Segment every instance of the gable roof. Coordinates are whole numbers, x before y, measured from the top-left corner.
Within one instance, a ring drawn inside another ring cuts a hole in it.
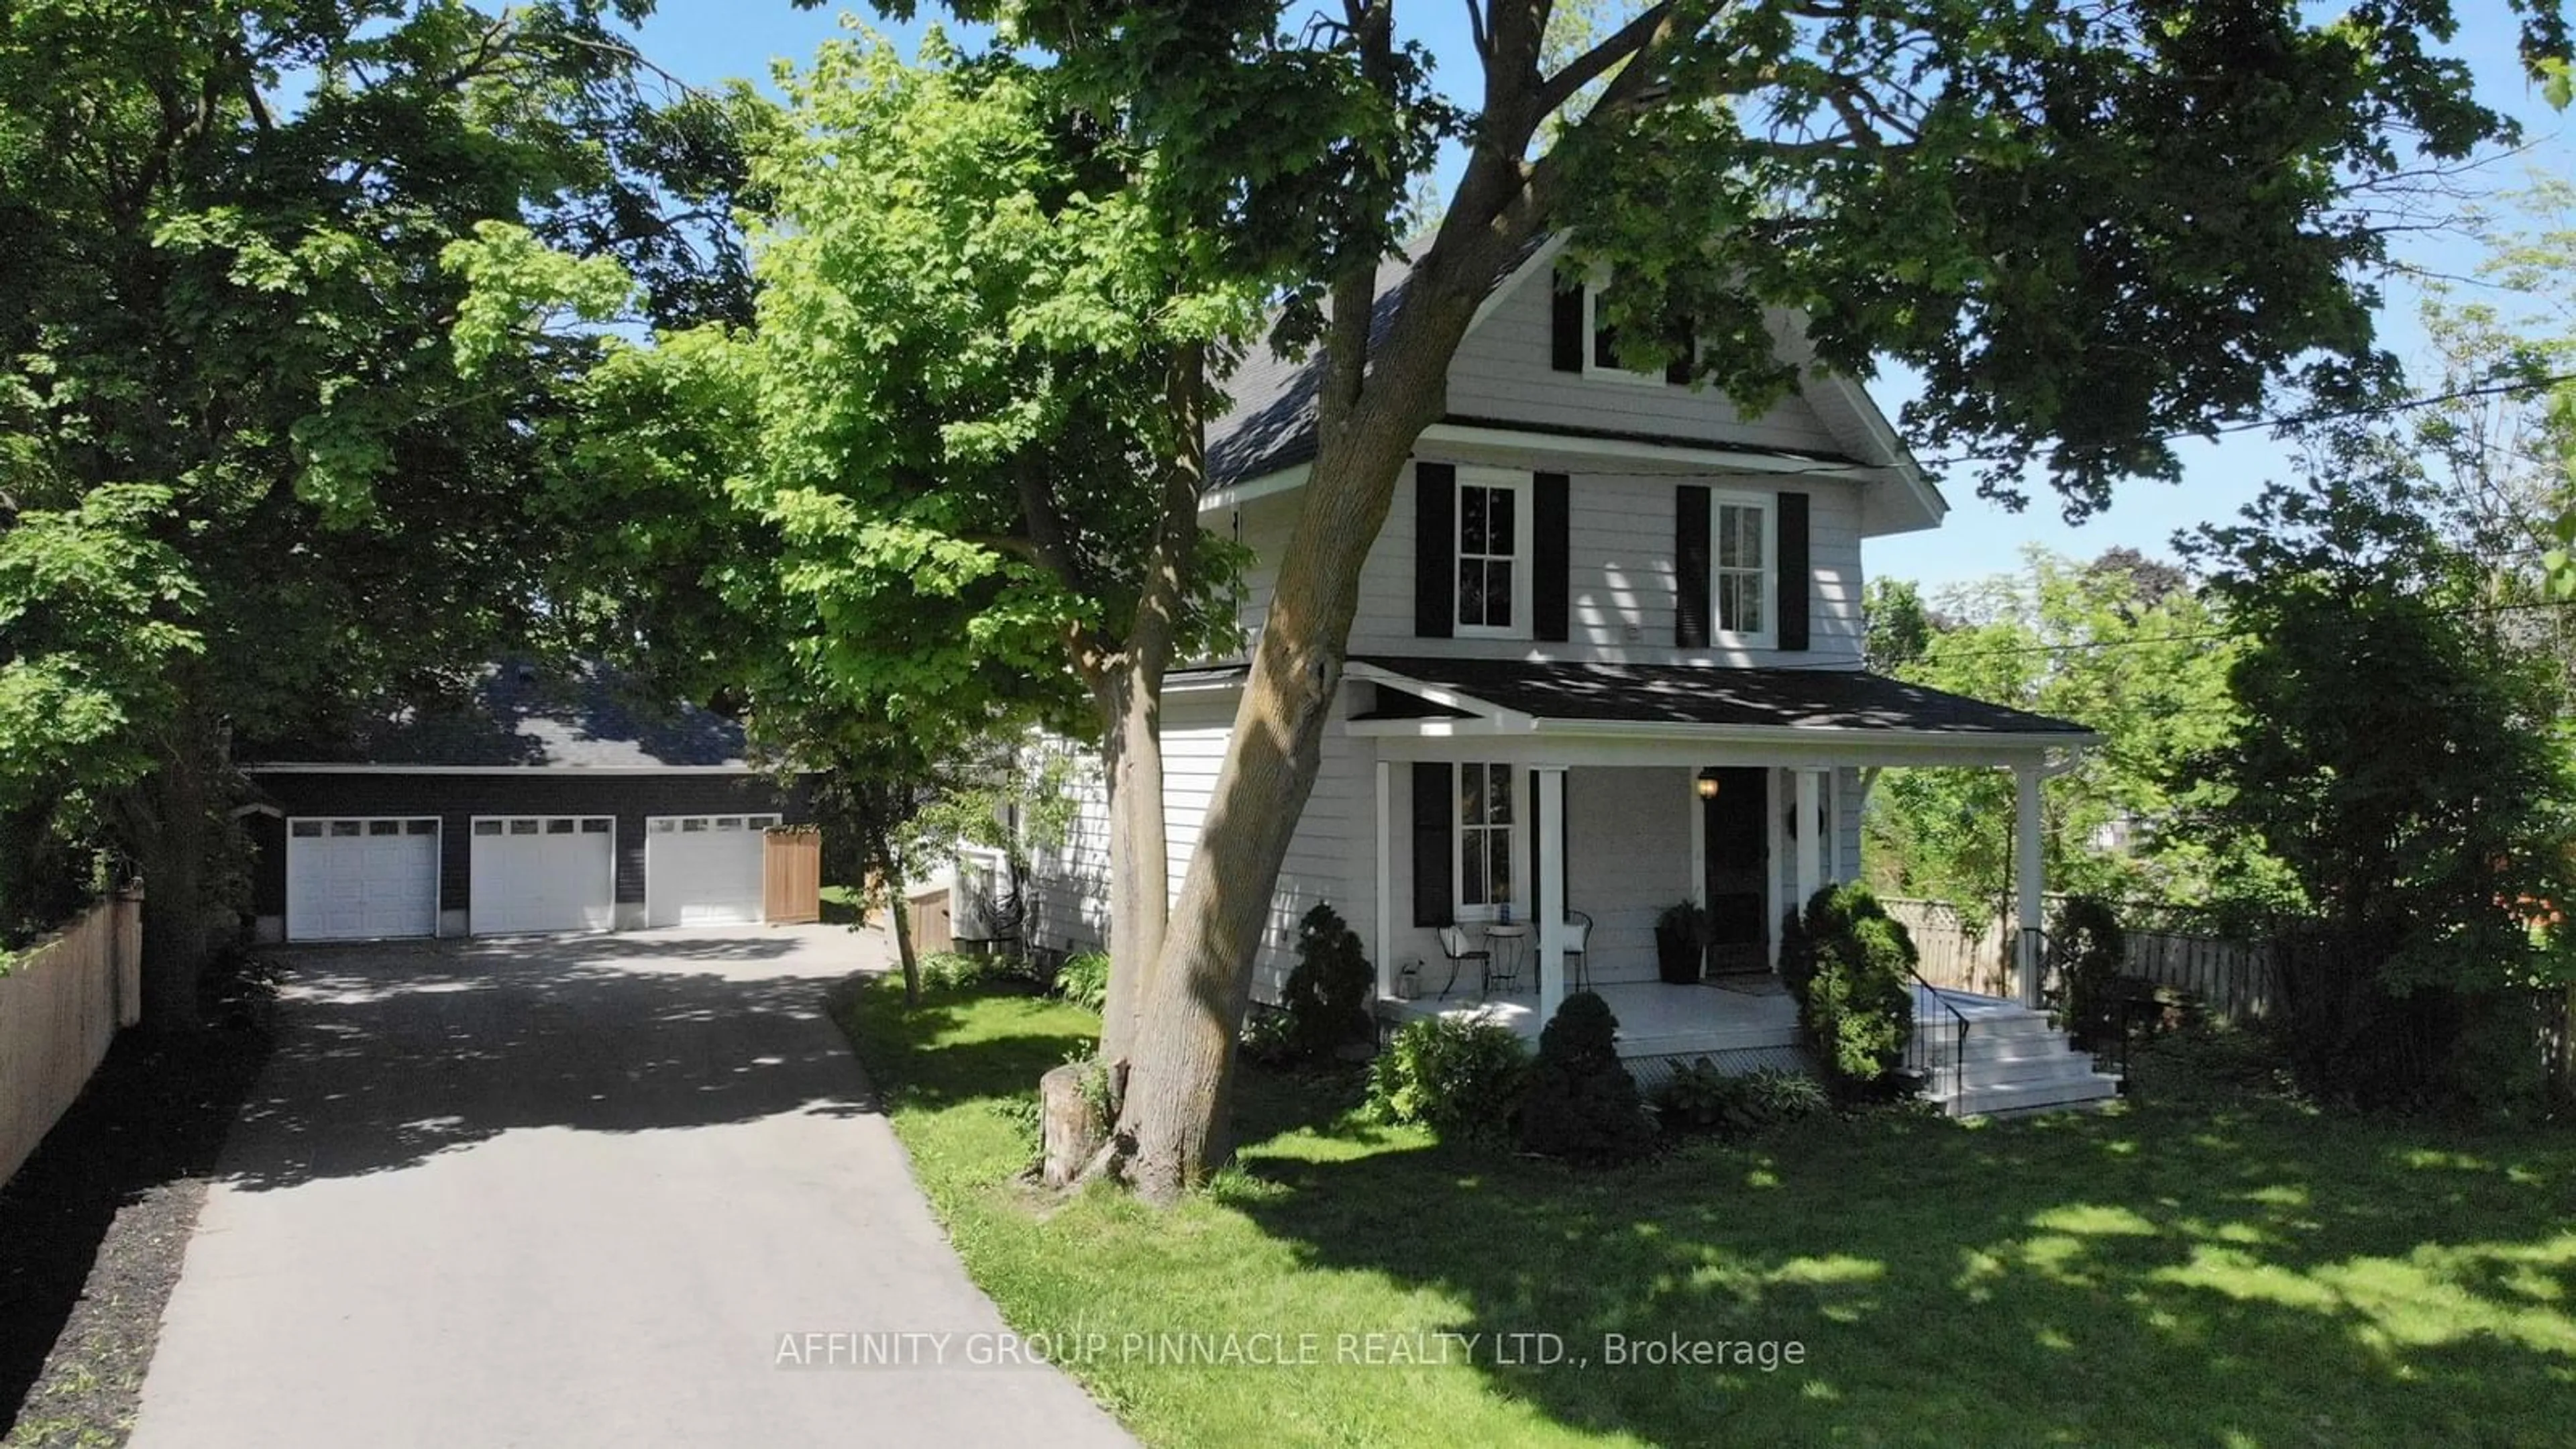
[[[487,666],[460,698],[394,704],[362,721],[349,740],[333,750],[286,750],[243,765],[244,770],[309,769],[533,769],[627,771],[698,770],[743,771],[749,768],[742,724],[701,708],[657,700],[632,677],[592,662],[563,669],[513,661]]]
[[[1225,383],[1232,402],[1225,413],[1209,424],[1207,440],[1207,488],[1214,493],[1311,462],[1316,454],[1317,401],[1325,361],[1319,348],[1291,359],[1264,340],[1253,347]],[[1798,389],[1842,450],[1833,456],[1797,454],[1798,461],[1846,463],[1858,470],[1885,470],[1925,496],[1935,521],[1944,505],[1889,422],[1860,383],[1839,374],[1801,378]],[[1417,259],[1430,243],[1426,236],[1378,265],[1370,326],[1370,349],[1381,345],[1402,303]],[[1551,267],[1563,244],[1558,236],[1544,235],[1525,244],[1487,292],[1486,307]],[[1680,442],[1706,449],[1706,441],[1643,439],[1604,432],[1608,441]],[[1742,451],[1789,455],[1773,448],[1749,448]],[[1453,419],[1457,422],[1490,426],[1489,420]]]

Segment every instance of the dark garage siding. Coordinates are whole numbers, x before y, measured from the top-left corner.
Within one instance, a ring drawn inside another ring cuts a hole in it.
[[[616,819],[616,902],[640,906],[645,896],[645,821],[648,816],[777,812],[790,824],[809,819],[801,788],[783,791],[767,776],[722,774],[606,775],[531,771],[521,774],[300,773],[251,771],[260,789],[288,816],[438,816],[443,820],[441,910],[469,910],[471,819],[480,815],[609,815]],[[275,819],[255,819],[247,823],[261,856],[253,870],[254,914],[281,917],[285,910],[284,825]]]

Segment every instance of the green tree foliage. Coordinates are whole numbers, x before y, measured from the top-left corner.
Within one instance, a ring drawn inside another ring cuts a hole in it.
[[[623,31],[643,5],[554,0],[489,11],[446,0],[320,6],[277,0],[142,5],[101,0],[19,0],[0,13],[0,519],[66,543],[92,597],[118,596],[116,629],[66,628],[67,593],[11,622],[0,665],[69,691],[24,747],[62,768],[0,782],[21,818],[84,797],[146,873],[147,1009],[157,1022],[188,1022],[212,888],[203,822],[219,816],[229,742],[335,735],[355,707],[527,641],[546,528],[526,511],[529,423],[551,405],[555,374],[535,364],[462,376],[443,341],[464,289],[440,269],[441,250],[485,221],[527,222],[564,247],[613,251],[674,288],[656,303],[688,311],[722,291],[722,229],[666,223],[665,216],[724,183],[681,176],[677,163],[722,165],[709,125],[656,102]]]
[[[556,495],[565,514],[600,520],[600,546],[575,555],[565,590],[609,632],[646,642],[670,671],[745,698],[760,733],[824,748],[823,759],[905,760],[924,772],[1036,717],[1099,739],[1107,759],[1117,880],[1113,885],[1113,951],[1121,964],[1106,1023],[1113,1058],[1131,1021],[1136,979],[1162,936],[1159,681],[1170,660],[1231,648],[1234,547],[1198,528],[1201,423],[1214,345],[1251,328],[1260,294],[1207,264],[1208,240],[1174,226],[1155,201],[1155,164],[1101,117],[1068,104],[1059,78],[999,54],[968,56],[933,31],[914,64],[876,37],[827,45],[787,86],[784,111],[740,127],[752,140],[754,325],[661,332],[649,345],[601,337],[582,408],[559,432]],[[596,319],[614,284],[523,234],[495,232],[451,251],[450,265],[477,289],[457,342],[469,359],[544,349],[550,322]]]
[[[1935,616],[1925,606],[1918,585],[1909,580],[1875,576],[1869,580],[1863,595],[1864,666],[1875,672],[1894,674],[1918,662],[1929,648],[1936,626]]]
[[[2291,1061],[2312,1090],[2366,1100],[2410,1101],[2439,1096],[2498,1103],[2528,1089],[2538,1065],[2525,992],[2568,977],[2565,952],[2535,926],[2568,892],[2575,798],[2555,669],[2482,605],[2483,569],[2437,537],[2411,448],[2385,437],[2349,430],[2318,442],[2305,483],[2272,487],[2234,525],[2203,528],[2192,542],[2216,592],[2252,636],[2228,675],[2244,724],[2204,762],[2223,790],[2208,809],[2210,827],[2248,832],[2288,867],[2312,924],[2285,934],[2279,971]]]
[[[2240,716],[2226,683],[2240,644],[2221,609],[2182,582],[2178,569],[2117,550],[2085,565],[2034,548],[2022,570],[1951,590],[1941,598],[1942,622],[1912,660],[1893,671],[1909,681],[2078,722],[2104,736],[2073,770],[2045,782],[2042,799],[2044,867],[2053,887],[2121,898],[2156,898],[2188,903],[2278,899],[2285,880],[2242,835],[2180,829],[2206,802],[2211,786],[2194,780],[2183,767],[2232,736]],[[2014,786],[2005,771],[1905,768],[1882,772],[1872,789],[1864,829],[1870,877],[1888,892],[1972,904],[2006,901],[2013,881]]]

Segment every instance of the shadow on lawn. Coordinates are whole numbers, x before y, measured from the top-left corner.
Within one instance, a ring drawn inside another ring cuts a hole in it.
[[[1330,1161],[1254,1149],[1235,1206],[1317,1268],[1373,1272],[1407,1288],[1432,1288],[1467,1306],[1465,1322],[1422,1325],[1473,1334],[1559,1334],[1569,1362],[1547,1369],[1479,1363],[1497,1388],[1571,1426],[1667,1443],[1845,1437],[1862,1442],[2561,1442],[2576,1365],[2576,1229],[2567,1216],[2576,1145],[2560,1140],[2409,1146],[2439,1133],[2382,1123],[2318,1120],[2260,1104],[2202,1117],[2157,1110],[1965,1128],[1935,1119],[1809,1124],[1753,1150],[1702,1145],[1640,1168],[1593,1176],[1503,1156],[1420,1148]],[[1639,1340],[1796,1340],[1806,1351],[1801,1367],[1608,1367],[1607,1336]]]
[[[244,1107],[221,1162],[222,1179],[252,1191],[393,1170],[516,1128],[542,1127],[621,1133],[749,1121],[785,1112],[862,1113],[874,1107],[823,1010],[826,987],[849,963],[808,937],[765,932],[412,943],[281,951],[280,1036],[266,1071]]]

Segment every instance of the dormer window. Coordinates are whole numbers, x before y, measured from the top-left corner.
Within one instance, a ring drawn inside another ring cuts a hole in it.
[[[1529,474],[1489,468],[1461,467],[1456,470],[1456,546],[1455,636],[1529,638],[1531,570],[1529,566],[1532,512],[1528,495],[1531,479]]]
[[[1586,335],[1589,341],[1584,371],[1587,376],[1658,385],[1667,382],[1666,370],[1635,371],[1621,365],[1618,350],[1618,330],[1608,322],[1607,298],[1611,289],[1607,283],[1597,282],[1584,288]]]

